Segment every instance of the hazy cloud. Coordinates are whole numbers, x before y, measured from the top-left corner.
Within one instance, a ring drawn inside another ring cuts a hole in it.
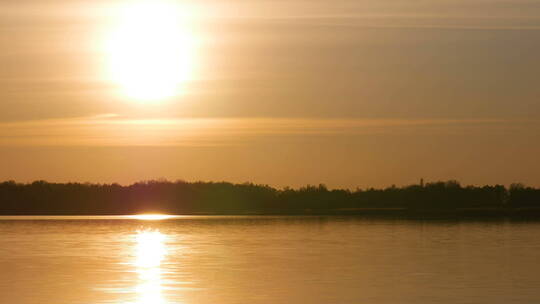
[[[0,145],[77,146],[197,146],[234,145],[271,136],[306,136],[315,135],[320,136],[412,132],[449,132],[465,128],[490,128],[520,126],[525,122],[517,122],[487,119],[468,119],[462,120],[440,119],[316,119],[294,118],[209,118],[179,119],[143,119],[123,117],[113,114],[104,114],[96,116],[77,118],[26,121],[22,122],[8,122],[0,124]]]

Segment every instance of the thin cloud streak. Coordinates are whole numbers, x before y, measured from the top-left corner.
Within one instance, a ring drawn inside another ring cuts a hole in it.
[[[399,134],[405,132],[444,132],[466,128],[512,128],[528,122],[509,121],[488,119],[465,119],[461,120],[445,119],[317,119],[291,118],[201,118],[179,119],[140,119],[121,117],[112,113],[89,117],[0,123],[0,146],[209,146],[238,145],[266,137],[279,136],[328,136],[370,134]]]

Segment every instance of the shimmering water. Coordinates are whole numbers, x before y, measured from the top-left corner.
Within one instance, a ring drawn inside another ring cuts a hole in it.
[[[221,303],[329,303],[540,303],[540,223],[498,221],[490,222],[469,222],[386,220],[328,217],[182,217],[164,220],[140,220],[123,217],[94,217],[24,218],[0,217],[0,303],[71,303],[126,303],[155,304],[178,303],[192,304]]]

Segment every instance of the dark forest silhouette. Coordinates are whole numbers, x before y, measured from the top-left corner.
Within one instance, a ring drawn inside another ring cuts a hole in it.
[[[279,190],[266,185],[244,184],[235,184],[224,182],[183,182],[153,181],[141,182],[126,186],[114,184],[66,183],[50,183],[41,181],[25,184],[10,181],[0,183],[0,215],[100,215],[131,214],[155,212],[173,214],[372,214],[401,214],[405,215],[426,214],[460,214],[480,216],[505,215],[540,215],[540,189],[526,187],[520,184],[514,184],[507,188],[501,185],[477,187],[473,186],[461,186],[457,181],[438,182],[400,187],[393,186],[386,189],[330,190],[324,185],[303,187],[298,189],[285,188]]]

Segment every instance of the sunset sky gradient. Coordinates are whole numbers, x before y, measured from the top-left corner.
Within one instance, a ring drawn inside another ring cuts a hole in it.
[[[185,68],[175,91],[152,100],[130,96],[110,73],[111,59],[133,55],[137,47],[117,48],[121,53],[111,55],[110,43],[125,10],[138,1],[4,0],[0,7],[0,179],[129,183],[156,178],[264,183],[280,187],[324,183],[333,188],[403,185],[425,180],[457,179],[468,185],[520,182],[540,187],[540,0],[426,0],[246,1],[171,1],[178,18],[173,35],[187,55],[179,59]],[[139,32],[155,23],[150,19],[141,21]],[[153,81],[146,74],[135,81]]]

